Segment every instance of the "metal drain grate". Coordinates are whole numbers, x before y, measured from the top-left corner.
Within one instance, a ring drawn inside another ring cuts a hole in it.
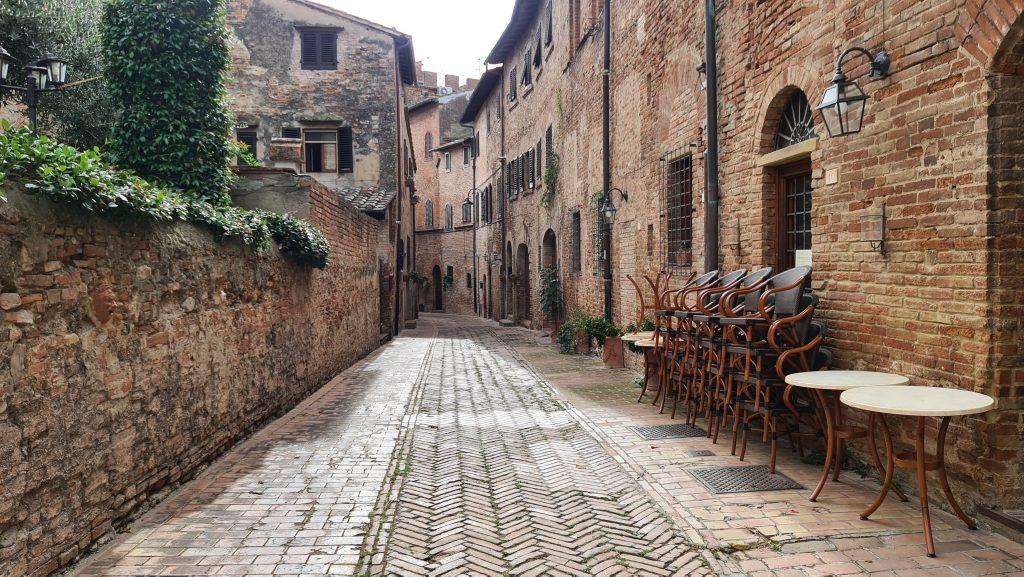
[[[695,450],[693,451],[689,451],[685,453],[686,456],[691,458],[698,457],[703,457],[714,456],[715,454],[712,450]]]
[[[714,494],[722,494],[803,489],[804,487],[781,473],[771,474],[768,466],[760,465],[755,466],[721,467],[694,469],[688,471]]]
[[[707,435],[706,431],[699,428],[691,426],[687,424],[678,423],[676,424],[632,427],[633,431],[645,440],[657,440],[681,438],[685,438],[702,437]]]

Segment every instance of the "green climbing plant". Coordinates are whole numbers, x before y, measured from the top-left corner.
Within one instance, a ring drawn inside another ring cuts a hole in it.
[[[541,271],[540,304],[541,309],[547,319],[551,321],[555,321],[559,320],[563,312],[563,299],[561,283],[557,270],[553,267],[544,267]]]

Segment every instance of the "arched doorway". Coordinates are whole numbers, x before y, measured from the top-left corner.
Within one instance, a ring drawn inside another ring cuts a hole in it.
[[[805,145],[817,138],[813,113],[805,93],[797,87],[789,86],[776,96],[766,117],[762,152],[773,159],[766,165],[765,186],[765,200],[770,222],[775,224],[766,231],[767,259],[780,271],[800,265],[812,265],[812,222],[811,218],[813,203],[812,170],[810,155],[813,148]]]
[[[501,265],[504,269],[501,274],[502,284],[502,313],[504,318],[514,318],[513,302],[512,271],[513,264],[512,255],[513,254],[511,242],[508,242],[504,250],[504,254]]]
[[[544,234],[542,246],[541,265],[544,268],[557,268],[557,252],[556,235],[553,230],[549,229]]]
[[[433,309],[436,311],[443,311],[443,299],[442,272],[438,264],[433,267],[431,284],[433,289]]]
[[[516,321],[528,324],[531,320],[530,285],[530,280],[531,272],[530,267],[529,250],[527,244],[523,243],[518,246],[515,263],[515,285],[516,301],[515,305],[516,317]]]

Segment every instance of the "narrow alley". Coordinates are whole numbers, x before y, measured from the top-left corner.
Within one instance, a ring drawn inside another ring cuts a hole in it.
[[[889,501],[871,521],[857,521],[855,512],[872,498],[878,484],[849,471],[814,504],[806,498],[819,470],[786,453],[780,460],[780,472],[798,488],[767,492],[713,494],[690,473],[705,466],[764,465],[768,453],[755,442],[745,464],[730,456],[727,441],[714,446],[704,436],[650,441],[638,436],[635,426],[672,423],[647,403],[636,404],[635,373],[603,368],[593,357],[560,355],[537,333],[465,317],[424,314],[418,327],[345,372],[290,413],[227,454],[75,570],[76,575],[716,575],[1021,575],[1024,547],[992,533],[964,531],[942,512],[933,511],[940,558],[926,558],[916,504]]]

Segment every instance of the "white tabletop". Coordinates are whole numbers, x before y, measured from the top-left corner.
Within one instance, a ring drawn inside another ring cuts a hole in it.
[[[842,391],[862,387],[907,385],[910,380],[905,376],[887,373],[864,371],[829,370],[825,371],[804,372],[788,375],[785,380],[787,384],[805,388],[838,391]]]
[[[645,340],[635,341],[634,345],[641,348],[655,348],[656,345],[654,340],[647,339]]]
[[[629,342],[633,342],[641,340],[647,340],[652,339],[654,335],[654,331],[644,331],[646,332],[630,333],[628,332],[621,336],[621,340]]]
[[[893,386],[895,387],[867,387],[854,389],[843,392],[840,398],[843,403],[852,407],[873,412],[896,415],[921,416],[951,416],[975,414],[986,412],[995,406],[995,401],[987,395],[958,389],[930,387]]]

